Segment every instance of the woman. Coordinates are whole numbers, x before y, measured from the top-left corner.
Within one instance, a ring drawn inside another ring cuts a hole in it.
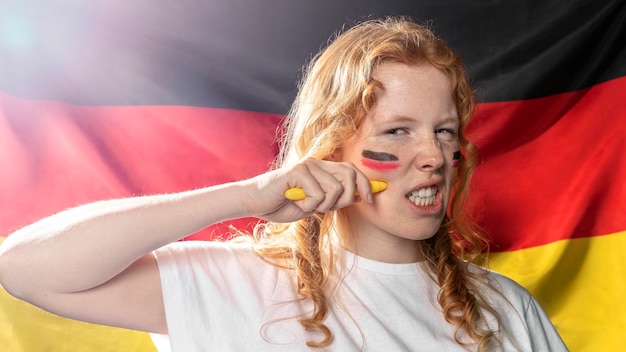
[[[341,351],[422,350],[567,350],[538,303],[520,285],[471,263],[485,247],[485,241],[465,217],[463,204],[476,158],[474,146],[462,137],[473,111],[472,93],[459,58],[429,30],[403,18],[366,21],[345,32],[311,62],[286,123],[286,132],[276,169],[252,179],[180,193],[99,202],[72,209],[40,221],[11,235],[0,249],[0,283],[14,295],[57,314],[97,323],[168,334],[174,351],[228,350],[300,350],[315,348]],[[174,242],[216,222],[252,215],[267,221],[256,228],[254,237],[242,235],[228,242]],[[286,189],[303,188],[306,198],[292,201],[285,198]],[[385,181],[388,189],[373,195],[369,180]]]

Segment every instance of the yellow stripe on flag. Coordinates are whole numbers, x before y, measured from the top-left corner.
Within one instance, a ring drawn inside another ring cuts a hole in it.
[[[156,352],[155,348],[148,333],[85,323],[59,317],[12,297],[0,285],[0,351],[5,352],[30,352],[37,351],[60,352]],[[4,240],[0,236],[0,243]]]
[[[626,231],[608,235],[559,241],[546,245],[510,252],[491,253],[490,258],[490,268],[513,279],[529,290],[543,306],[571,351],[581,352],[612,351],[625,351],[626,344]]]

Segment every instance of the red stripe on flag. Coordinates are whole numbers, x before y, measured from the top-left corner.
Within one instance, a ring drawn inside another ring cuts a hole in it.
[[[493,251],[508,251],[541,245],[564,239],[602,235],[626,230],[626,159],[625,155],[626,107],[624,96],[626,89],[626,76],[584,90],[531,100],[480,104],[468,135],[479,147],[481,163],[475,176],[473,199],[477,205],[477,219],[495,243]]]
[[[68,207],[96,200],[134,195],[180,191],[249,177],[267,171],[277,151],[274,141],[276,127],[283,116],[261,113],[199,107],[161,106],[127,106],[123,107],[79,106],[50,101],[33,101],[0,94],[0,159],[3,165],[0,171],[0,234],[6,234],[37,219]],[[213,228],[200,234],[200,238],[212,238],[215,234]],[[252,219],[245,219],[234,222],[239,226],[246,226]]]
[[[275,128],[282,116],[233,110],[169,106],[95,107],[70,105],[57,102],[31,101],[0,94],[0,159],[4,165],[0,173],[0,229],[5,234],[36,219],[67,207],[103,198],[177,191],[248,177],[265,171],[277,150],[273,142]],[[532,100],[480,105],[469,135],[479,146],[483,160],[475,179],[475,198],[481,206],[478,218],[481,224],[493,238],[496,251],[512,250],[540,245],[562,239],[599,235],[623,231],[626,227],[626,204],[624,152],[625,107],[619,93],[626,90],[626,78],[621,78],[581,91]],[[199,234],[200,238],[213,238],[212,229]],[[244,219],[235,224],[244,227],[252,220]]]

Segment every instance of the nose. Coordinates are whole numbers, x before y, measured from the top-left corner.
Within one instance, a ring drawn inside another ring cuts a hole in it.
[[[430,139],[430,138],[420,142],[416,147],[417,152],[415,158],[414,164],[417,169],[424,171],[432,171],[437,170],[442,167],[445,161],[442,149],[441,144],[437,139]]]

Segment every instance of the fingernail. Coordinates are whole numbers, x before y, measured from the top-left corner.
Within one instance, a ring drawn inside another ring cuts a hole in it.
[[[369,203],[373,203],[373,199],[372,194],[368,192],[367,195],[367,202]]]

